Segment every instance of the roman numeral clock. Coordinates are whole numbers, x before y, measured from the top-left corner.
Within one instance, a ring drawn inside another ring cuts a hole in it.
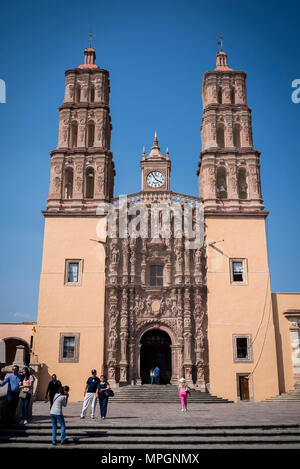
[[[155,133],[153,144],[150,154],[146,157],[145,150],[143,152],[141,164],[142,174],[142,191],[154,191],[158,190],[163,191],[170,191],[170,179],[171,163],[169,159],[169,153],[167,148],[165,157],[161,152],[158,145],[158,141],[156,131]]]

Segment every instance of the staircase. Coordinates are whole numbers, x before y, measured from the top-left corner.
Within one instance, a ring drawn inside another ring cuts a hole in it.
[[[167,425],[139,426],[125,426],[91,425],[83,426],[79,424],[67,424],[67,431],[68,445],[62,446],[58,443],[54,449],[60,451],[65,449],[100,450],[160,449],[176,450],[181,449],[242,449],[271,448],[300,449],[300,432],[299,425],[272,425],[200,426]],[[29,424],[24,427],[16,425],[12,425],[5,428],[0,428],[0,446],[2,455],[4,449],[8,450],[10,454],[17,449],[35,450],[44,449],[52,449],[51,442],[51,426],[48,422],[44,424]]]
[[[285,393],[280,394],[280,395],[265,399],[264,403],[265,402],[300,402],[300,389],[298,388]]]
[[[110,403],[114,402],[123,403],[176,403],[180,402],[177,386],[171,385],[156,385],[147,384],[139,386],[138,385],[132,386],[123,386],[113,390],[115,394],[113,398],[111,398]],[[198,390],[191,390],[191,394],[188,398],[188,403],[211,404],[226,403],[233,402],[226,399],[212,395],[206,392],[202,392]]]

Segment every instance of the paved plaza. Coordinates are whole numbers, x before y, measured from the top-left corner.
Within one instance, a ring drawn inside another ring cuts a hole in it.
[[[99,407],[97,407],[95,419],[91,421],[89,411],[84,420],[79,419],[83,402],[71,402],[64,410],[66,424],[94,425],[98,427],[102,425],[115,427],[124,426],[133,426],[187,425],[202,425],[206,426],[225,425],[261,425],[300,424],[300,402],[286,402],[282,403],[276,402],[246,402],[219,404],[190,404],[187,413],[181,412],[180,402],[172,404],[158,404],[114,403],[111,397],[108,407],[108,413],[105,421],[99,420]],[[42,424],[49,423],[49,404],[39,401],[34,403],[32,423]]]

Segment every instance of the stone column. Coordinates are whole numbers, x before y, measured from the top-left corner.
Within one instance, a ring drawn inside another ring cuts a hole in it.
[[[294,378],[294,388],[300,388],[300,311],[292,311],[284,313],[285,317],[289,320],[289,325],[291,341],[292,353],[293,372]]]

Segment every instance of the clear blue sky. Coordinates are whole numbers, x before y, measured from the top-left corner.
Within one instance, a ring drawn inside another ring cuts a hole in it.
[[[58,106],[62,103],[64,92],[64,71],[82,63],[88,32],[94,31],[98,65],[109,70],[111,82],[112,148],[117,171],[115,194],[139,191],[141,178],[139,163],[143,144],[149,152],[156,129],[162,151],[168,146],[172,163],[171,185],[175,191],[197,195],[197,166],[201,149],[200,130],[202,111],[200,91],[203,74],[206,70],[214,68],[218,34],[222,31],[230,67],[248,72],[248,102],[253,111],[253,131],[255,148],[261,151],[262,188],[266,207],[271,211],[268,221],[272,291],[300,291],[299,272],[299,176],[300,172],[299,137],[300,106],[291,102],[291,81],[300,77],[299,60],[300,41],[299,30],[300,2],[266,1],[195,0],[109,1],[96,0],[25,1],[2,2],[0,21],[0,78],[5,80],[7,87],[7,104],[0,104],[1,140],[1,273],[1,291],[0,322],[36,320],[44,222],[41,210],[45,208],[49,182],[49,152],[56,147],[58,131]]]

